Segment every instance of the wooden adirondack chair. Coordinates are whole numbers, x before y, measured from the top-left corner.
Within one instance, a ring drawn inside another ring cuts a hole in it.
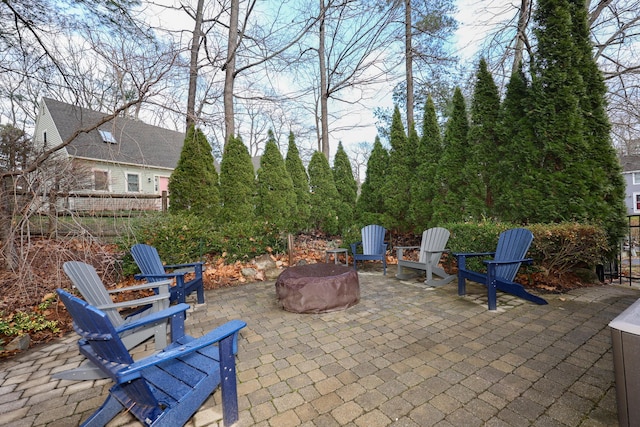
[[[524,258],[533,240],[533,232],[523,228],[518,228],[505,231],[500,234],[495,252],[473,253],[462,253],[456,254],[458,269],[458,295],[466,295],[466,278],[485,285],[488,290],[488,310],[497,310],[497,290],[509,293],[540,305],[547,304],[545,300],[526,291],[522,285],[513,282],[521,263],[530,264],[533,260],[529,258]],[[466,259],[470,257],[493,256],[492,260],[483,260],[487,268],[487,273],[482,273],[466,269]]]
[[[354,261],[354,267],[357,271],[357,261],[376,260],[382,261],[384,275],[386,275],[386,257],[387,243],[384,242],[384,238],[386,233],[386,229],[379,225],[367,225],[361,229],[362,241],[350,244]],[[358,253],[359,246],[362,246],[362,253]]]
[[[138,279],[143,278],[151,282],[161,281],[170,278],[175,279],[176,284],[170,288],[172,302],[184,303],[188,295],[195,291],[197,292],[197,304],[204,304],[204,293],[202,273],[203,262],[174,265],[163,265],[157,250],[153,247],[145,244],[135,244],[131,249],[131,253],[142,274],[134,276]],[[184,276],[189,273],[195,273],[195,277],[187,282]]]
[[[129,412],[146,426],[183,426],[193,415],[210,395],[221,385],[224,425],[230,425],[238,421],[238,411],[235,357],[232,350],[234,338],[247,323],[239,320],[233,320],[197,339],[184,335],[158,354],[136,361],[132,357],[105,313],[64,291],[58,288],[58,294],[73,318],[74,329],[81,337],[78,343],[80,352],[103,370],[115,383],[101,407],[84,422],[82,426],[104,426],[123,411]],[[180,309],[171,317],[171,330],[183,328],[184,311],[190,307],[186,304],[179,304],[172,307]],[[153,315],[147,317],[146,321],[153,321]]]
[[[447,274],[443,269],[438,266],[443,252],[449,252],[446,247],[450,234],[449,230],[441,227],[434,227],[423,232],[420,246],[400,247],[396,247],[397,253],[398,266],[396,277],[400,279],[406,279],[411,276],[403,272],[403,268],[407,268],[417,270],[422,270],[426,272],[426,279],[424,283],[429,286],[435,287],[444,285],[454,280],[456,276]],[[403,258],[405,250],[414,250],[419,249],[418,261],[407,260]],[[433,274],[441,278],[442,279],[434,279]]]
[[[75,287],[90,304],[104,311],[107,316],[116,329],[120,330],[124,325],[130,324],[153,313],[157,313],[169,307],[169,290],[170,280],[165,280],[161,282],[149,283],[107,291],[93,266],[82,262],[70,261],[63,264],[63,269]],[[132,329],[123,329],[120,334],[122,340],[126,348],[130,349],[153,337],[156,350],[161,350],[167,346],[168,323],[167,318]],[[54,378],[72,380],[84,380],[106,378],[100,369],[87,361],[76,368],[54,374]],[[129,291],[141,290],[155,288],[159,294],[148,297],[116,303],[113,302],[111,295]],[[136,308],[127,316],[123,318],[119,309]]]

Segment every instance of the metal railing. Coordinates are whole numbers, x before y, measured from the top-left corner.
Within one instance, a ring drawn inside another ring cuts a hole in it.
[[[608,279],[611,282],[616,281],[621,284],[627,284],[630,286],[635,283],[640,285],[640,215],[628,215],[628,225],[627,236],[620,245],[614,258],[599,268],[598,274],[603,281]]]

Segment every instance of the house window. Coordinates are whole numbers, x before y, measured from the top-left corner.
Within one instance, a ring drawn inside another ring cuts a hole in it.
[[[635,172],[633,173],[632,174],[633,180],[633,184],[636,185],[640,185],[640,172]]]
[[[633,193],[633,207],[634,213],[640,213],[640,193]]]
[[[128,173],[126,174],[127,190],[129,192],[139,192],[140,190],[140,174]]]
[[[109,175],[108,171],[104,170],[93,170],[94,180],[94,190],[99,191],[109,191]]]
[[[115,138],[111,132],[109,131],[103,130],[99,130],[99,132],[104,143],[118,144]]]

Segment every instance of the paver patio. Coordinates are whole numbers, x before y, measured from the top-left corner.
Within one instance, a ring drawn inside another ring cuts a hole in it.
[[[466,297],[458,297],[455,282],[440,288],[427,288],[419,282],[396,280],[392,266],[385,277],[381,271],[360,271],[361,302],[348,310],[321,314],[298,314],[286,312],[277,307],[273,280],[206,292],[206,305],[196,306],[187,318],[188,334],[199,336],[227,320],[239,317],[249,325],[241,332],[237,361],[240,420],[236,426],[349,426],[366,427],[389,426],[617,426],[615,388],[609,322],[640,296],[639,289],[615,285],[578,289],[562,295],[544,295],[550,305],[538,306],[499,292],[497,312],[488,312],[484,287],[469,283]],[[111,381],[107,380],[77,382],[51,379],[51,374],[75,366],[82,360],[77,350],[75,333],[38,347],[0,363],[0,426],[73,426],[85,419],[104,401]],[[220,394],[216,392],[187,425],[192,426],[222,426]],[[110,425],[139,425],[126,413]]]

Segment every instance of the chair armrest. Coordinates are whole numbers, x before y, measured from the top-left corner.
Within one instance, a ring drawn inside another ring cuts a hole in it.
[[[177,314],[182,313],[189,309],[189,305],[185,303],[182,303],[171,306],[168,308],[148,315],[134,321],[125,323],[115,329],[118,333],[156,322],[167,319]],[[184,319],[184,316],[178,316],[179,318]]]
[[[357,241],[359,242],[351,243],[350,246],[353,254],[356,254],[357,252],[357,247],[360,245],[362,245],[362,241]]]
[[[134,278],[138,280],[151,278],[158,279],[168,278],[175,277],[183,277],[189,272],[172,272],[174,273],[154,274],[149,274],[139,273],[135,275],[134,274]],[[158,282],[153,282],[156,283]]]
[[[459,257],[468,257],[487,256],[491,256],[495,255],[495,252],[481,252],[479,253],[454,253],[454,256]]]
[[[124,308],[133,307],[151,304],[158,301],[169,300],[170,295],[167,293],[165,293],[134,300],[125,301],[117,303],[107,304],[97,306],[95,307],[101,310],[112,308]]]
[[[153,282],[149,282],[132,286],[125,287],[111,290],[107,290],[109,294],[114,294],[122,292],[139,290],[159,288],[163,288],[166,290],[159,289],[159,294],[167,293],[172,281],[168,279],[161,281]]]
[[[225,339],[231,337],[247,325],[244,321],[236,320],[232,320],[206,334],[206,335],[184,344],[176,346],[170,349],[150,356],[135,362],[116,373],[119,383],[130,381],[140,376],[139,372],[149,367],[181,357]]]
[[[424,253],[429,254],[445,253],[449,253],[450,251],[450,249],[444,249],[436,251],[431,251],[425,250]]]
[[[191,267],[189,268],[194,268],[198,266],[202,267],[205,264],[202,262],[197,262],[193,263],[178,264],[170,265],[164,265],[165,270],[166,269],[168,268],[172,269],[181,268],[186,268]]]
[[[397,259],[402,259],[402,257],[404,250],[415,250],[421,248],[418,246],[397,246],[395,247],[396,249]]]
[[[532,258],[524,258],[526,259],[510,260],[503,260],[499,261],[491,260],[486,260],[482,262],[486,264],[487,265],[491,265],[489,264],[497,265],[512,264],[521,263],[530,264],[534,261],[533,260]]]

